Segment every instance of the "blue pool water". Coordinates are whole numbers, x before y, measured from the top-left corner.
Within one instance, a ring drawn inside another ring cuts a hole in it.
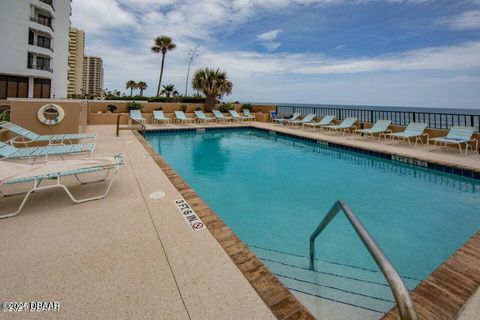
[[[343,215],[339,215],[317,240],[317,269],[321,272],[314,274],[306,272],[310,235],[336,200],[343,199],[348,203],[403,277],[409,289],[413,288],[480,229],[480,185],[479,181],[337,149],[287,137],[272,135],[267,132],[251,129],[193,133],[149,133],[147,140],[228,225],[271,269],[283,282],[307,304],[310,298],[328,300],[377,314],[388,311],[393,300],[374,262]],[[378,283],[377,288],[369,282]]]

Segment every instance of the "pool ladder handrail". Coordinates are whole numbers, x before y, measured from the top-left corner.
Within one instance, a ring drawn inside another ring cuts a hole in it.
[[[142,129],[141,130],[143,136],[145,136],[146,132],[146,125],[141,122],[124,113],[120,113],[117,117],[116,131],[116,135],[117,137],[119,136],[120,124],[120,119],[122,116],[127,118],[131,120],[133,122],[140,125]]]
[[[310,270],[314,270],[315,248],[315,240],[318,236],[329,224],[336,216],[342,210],[352,226],[368,250],[385,277],[393,294],[402,320],[417,320],[418,318],[412,299],[404,283],[396,270],[358,218],[348,206],[345,202],[338,199],[310,237]]]

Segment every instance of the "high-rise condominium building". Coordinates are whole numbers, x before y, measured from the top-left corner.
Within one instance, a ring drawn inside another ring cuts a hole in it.
[[[103,84],[104,78],[103,61],[100,57],[86,56],[85,55],[83,63],[83,89],[86,95],[98,97],[103,95]]]
[[[68,51],[71,5],[71,0],[0,0],[0,100],[8,97],[39,98],[67,98]]]
[[[84,59],[85,37],[85,33],[81,30],[74,28],[70,28],[69,37],[70,38],[69,45],[69,51],[68,64],[69,68],[68,73],[68,96],[70,97],[83,94],[82,90],[83,86],[83,63]]]

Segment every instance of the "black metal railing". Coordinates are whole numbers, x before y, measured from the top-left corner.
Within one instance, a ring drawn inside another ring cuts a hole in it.
[[[448,112],[432,112],[421,110],[398,110],[398,108],[387,109],[383,110],[376,106],[375,109],[361,106],[333,106],[329,105],[309,106],[277,105],[276,110],[280,115],[287,115],[299,112],[304,115],[313,113],[318,117],[323,117],[327,115],[332,115],[339,119],[344,119],[348,117],[355,117],[361,122],[368,122],[373,123],[378,120],[391,120],[394,125],[406,126],[411,122],[426,122],[430,128],[449,130],[453,126],[468,126],[475,127],[476,131],[480,131],[480,112],[475,114]]]
[[[43,19],[41,19],[34,17],[30,17],[30,21],[32,21],[42,25],[47,26],[53,31],[55,30],[53,28],[51,22],[49,22]]]

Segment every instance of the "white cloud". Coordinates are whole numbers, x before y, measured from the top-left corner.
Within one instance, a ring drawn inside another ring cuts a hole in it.
[[[280,29],[277,29],[273,30],[257,35],[257,39],[261,41],[272,41],[276,39],[278,35],[282,30]]]
[[[281,43],[277,42],[263,42],[265,43],[261,43],[267,50],[272,52],[279,48],[281,45]]]
[[[463,13],[460,15],[450,18],[441,21],[449,25],[452,29],[461,30],[469,30],[480,29],[480,10],[472,10]]]

